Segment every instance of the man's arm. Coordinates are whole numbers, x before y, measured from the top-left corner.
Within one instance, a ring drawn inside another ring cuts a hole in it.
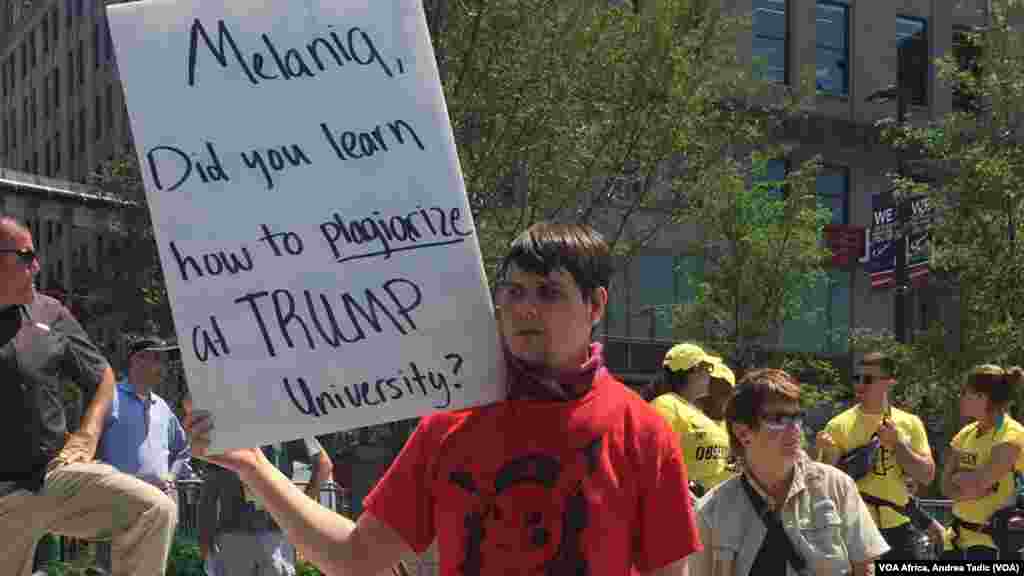
[[[960,491],[956,484],[953,481],[953,475],[958,471],[959,456],[959,452],[951,447],[947,447],[944,453],[943,464],[943,470],[940,484],[940,488],[943,495],[953,500],[961,500]]]
[[[992,448],[989,461],[977,470],[955,473],[952,478],[952,482],[959,490],[960,499],[977,499],[988,495],[996,484],[1013,470],[1022,450],[1019,446],[1009,443],[1002,443]]]
[[[184,430],[176,415],[170,412],[171,439],[169,453],[169,470],[175,479],[182,479],[194,476],[190,463],[191,457],[191,450]]]
[[[925,450],[917,452],[912,445],[912,440],[901,435],[893,422],[887,418],[881,424],[878,431],[878,436],[882,445],[892,453],[896,461],[907,474],[921,485],[929,485],[934,478],[935,468],[934,462],[927,448],[927,440],[923,430],[923,425],[915,418],[914,434],[919,436],[915,439],[919,445],[923,443]]]
[[[684,558],[662,568],[646,573],[652,576],[688,576],[689,573],[687,559]]]
[[[98,443],[103,431],[105,422],[114,394],[114,377],[113,372],[108,365],[105,370],[93,396],[81,419],[79,428],[74,432],[67,435],[64,446],[55,459],[62,464],[67,464],[92,461],[95,457]]]

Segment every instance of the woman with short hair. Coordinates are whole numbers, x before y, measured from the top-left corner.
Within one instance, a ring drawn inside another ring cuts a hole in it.
[[[1022,470],[1021,457],[1024,446],[1024,427],[1006,412],[1014,389],[1024,381],[1024,369],[1014,367],[1006,370],[994,364],[984,364],[971,369],[961,389],[960,402],[960,416],[974,419],[951,440],[945,454],[942,481],[942,492],[953,501],[953,550],[948,555],[969,560],[994,560],[998,558],[998,548],[990,533],[990,521],[994,513],[1015,503],[1016,494],[1014,472]]]
[[[748,373],[742,378],[727,405],[726,420],[733,455],[740,462],[741,474],[727,480],[697,502],[697,518],[704,550],[691,558],[690,567],[693,574],[709,576],[746,576],[750,574],[796,575],[801,574],[829,575],[848,574],[860,575],[873,573],[873,561],[889,549],[859,495],[855,484],[849,476],[832,466],[810,460],[801,447],[803,413],[799,401],[800,385],[785,371],[773,369],[760,369]]]

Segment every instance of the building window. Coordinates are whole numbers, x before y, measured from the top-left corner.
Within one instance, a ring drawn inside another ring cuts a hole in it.
[[[32,156],[32,167],[31,172],[36,175],[39,171],[39,155],[38,151],[33,151]]]
[[[36,51],[35,32],[33,31],[29,33],[28,43],[29,57],[29,62],[30,68],[34,69],[36,65]]]
[[[788,170],[788,162],[784,159],[771,159],[766,162],[763,172],[754,174],[753,179],[753,183],[761,183],[765,184],[782,182],[786,177]],[[784,196],[784,188],[778,184],[768,189],[769,194],[778,200]]]
[[[74,0],[65,0],[65,24],[67,28],[71,28],[73,19],[73,4]]]
[[[52,39],[54,43],[56,50],[56,45],[59,39],[59,31],[58,6],[55,5],[51,12],[51,18],[50,18],[52,34]]]
[[[79,85],[84,85],[84,80],[85,76],[84,71],[84,41],[80,39],[78,47],[78,79]]]
[[[620,317],[611,319],[617,326],[620,321],[626,321],[635,326],[644,326],[647,330],[631,330],[632,335],[653,338],[671,338],[673,334],[672,317],[672,305],[692,302],[696,297],[696,282],[702,274],[702,258],[669,254],[641,254],[634,257],[630,269],[631,303],[629,311],[622,307],[621,315],[629,314],[630,320]]]
[[[69,162],[74,162],[75,160],[75,127],[73,113],[71,113],[69,118],[67,130],[68,138],[68,154]]]
[[[36,94],[33,91],[30,96],[31,100],[30,99],[31,104],[30,111],[31,127],[34,131],[37,127],[37,117],[38,111]]]
[[[30,115],[31,116],[28,97],[27,96],[23,98],[22,116],[23,114],[23,133],[26,141],[29,141]]]
[[[106,90],[106,106],[107,126],[109,131],[113,131],[114,127],[113,108],[113,85],[108,83]]]
[[[94,121],[94,137],[98,142],[102,137],[103,130],[102,119],[102,97],[98,94],[95,98]]]
[[[925,19],[905,17],[897,17],[898,75],[898,83],[909,91],[910,103],[919,106],[927,106],[927,90],[929,71],[929,49],[927,39],[927,28]]]
[[[59,130],[55,135],[54,142],[54,169],[55,173],[59,173],[61,169],[61,150],[63,143]]]
[[[94,67],[98,69],[100,67],[101,59],[100,25],[97,21],[94,25],[94,33],[93,37],[94,43]]]
[[[816,178],[816,194],[819,206],[831,210],[831,224],[848,224],[849,180],[849,168],[843,167],[825,166]]]
[[[74,92],[74,55],[73,51],[69,51],[67,55],[67,75],[68,97],[72,96]]]
[[[24,42],[20,45],[22,76],[23,78],[27,76],[28,69],[27,62],[27,48]]]
[[[798,316],[787,321],[783,326],[781,342],[783,348],[790,351],[837,355],[846,354],[848,350],[850,318],[850,271],[833,270],[802,294],[803,304],[799,309]]]
[[[44,142],[44,173],[48,176],[52,176],[51,167],[51,148],[52,140]]]
[[[816,87],[819,92],[833,95],[844,96],[848,95],[849,57],[849,44],[848,40],[849,22],[849,7],[845,4],[833,2],[819,1],[816,7]]]
[[[43,118],[45,119],[49,118],[50,86],[50,78],[52,74],[44,76],[43,80],[44,84],[41,90],[42,110]]]
[[[8,124],[9,132],[10,147],[12,152],[16,150],[17,146],[17,126],[16,122],[17,116],[17,109],[11,111]]]
[[[84,15],[84,0],[77,0],[76,3],[76,16],[81,17]]]
[[[107,45],[106,54],[106,59],[109,63],[112,59],[113,53],[112,39],[111,34],[109,27],[109,20],[107,26],[105,27],[106,37],[106,47]]]
[[[54,70],[53,81],[53,102],[55,111],[60,109],[61,102],[60,93],[60,79],[61,75],[60,70],[58,65]]]
[[[755,65],[761,79],[778,83],[787,83],[789,79],[787,73],[788,50],[787,33],[787,0],[754,0],[752,49]]]
[[[86,110],[84,107],[80,109],[79,118],[79,149],[84,156],[86,150],[87,120]]]
[[[42,48],[43,54],[47,54],[49,50],[49,14],[43,16],[40,29],[42,41]]]
[[[978,44],[970,29],[965,27],[954,27],[953,36],[953,57],[958,66],[960,73],[968,74],[974,78],[979,78],[981,74],[980,64],[981,48]],[[978,111],[980,107],[980,101],[976,93],[963,83],[958,81],[953,84],[953,106],[956,111]]]

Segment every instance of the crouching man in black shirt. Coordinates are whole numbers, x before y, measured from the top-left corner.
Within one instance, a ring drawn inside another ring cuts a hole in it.
[[[0,214],[0,437],[5,443],[5,455],[0,460],[0,574],[30,575],[36,542],[47,532],[79,538],[112,539],[114,575],[163,575],[178,515],[174,502],[157,488],[93,459],[114,390],[114,377],[111,368],[69,311],[56,300],[35,292],[33,278],[40,268],[30,232],[13,218]],[[73,380],[81,387],[88,402],[77,432],[67,433],[60,381]]]

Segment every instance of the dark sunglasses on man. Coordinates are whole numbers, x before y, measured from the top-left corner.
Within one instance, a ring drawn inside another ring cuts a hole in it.
[[[28,266],[35,262],[38,256],[32,249],[26,249],[0,249],[0,254],[7,253],[11,253],[15,255],[21,265]]]

